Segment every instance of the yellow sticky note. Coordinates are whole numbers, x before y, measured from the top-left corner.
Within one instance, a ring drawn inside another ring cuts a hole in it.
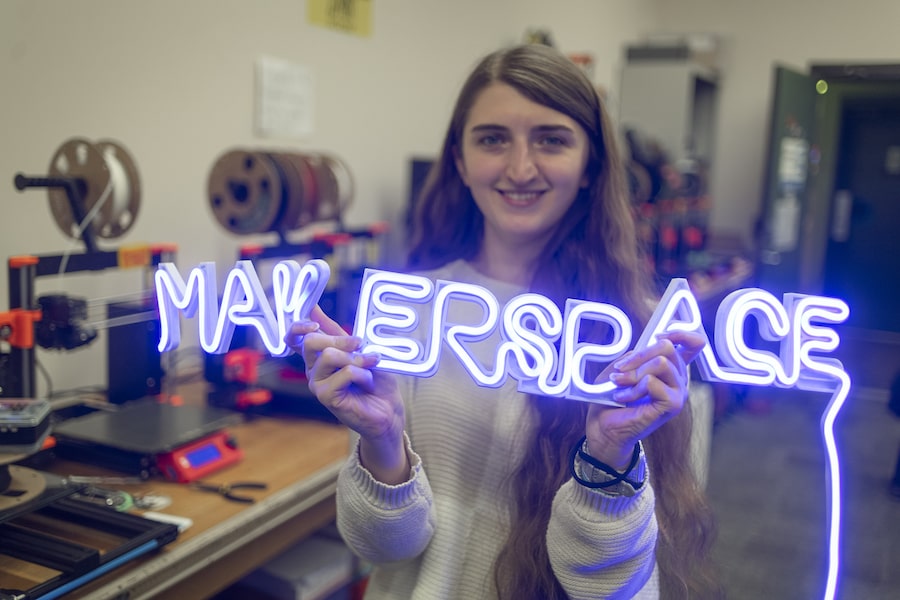
[[[336,29],[363,37],[368,37],[371,33],[371,22],[372,18],[371,9],[372,0],[307,0],[307,18],[310,23],[330,28]]]

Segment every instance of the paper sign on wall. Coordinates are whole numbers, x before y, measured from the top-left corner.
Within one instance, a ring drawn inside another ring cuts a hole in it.
[[[276,58],[261,57],[257,60],[256,69],[255,127],[257,135],[270,138],[298,138],[311,135],[314,129],[314,94],[312,73],[309,68]]]

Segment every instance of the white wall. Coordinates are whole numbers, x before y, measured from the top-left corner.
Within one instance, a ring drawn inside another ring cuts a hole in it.
[[[769,109],[772,91],[772,72],[774,63],[806,70],[813,63],[900,62],[900,3],[895,0],[867,0],[860,2],[836,0],[662,0],[658,4],[660,21],[669,32],[709,32],[721,35],[724,42],[712,194],[714,199],[712,227],[717,230],[734,230],[750,242],[753,224],[758,214],[763,188]]]
[[[351,225],[398,217],[406,197],[408,157],[436,153],[458,86],[478,57],[501,45],[519,41],[528,27],[548,27],[562,51],[594,53],[597,84],[613,87],[623,46],[647,29],[655,29],[655,0],[443,0],[374,0],[373,34],[362,38],[306,24],[306,4],[300,0],[235,1],[231,0],[80,0],[2,0],[0,8],[0,256],[61,252],[71,245],[54,224],[43,191],[15,192],[11,182],[15,173],[45,174],[53,152],[69,137],[114,138],[130,149],[140,172],[143,201],[136,225],[114,244],[173,241],[179,245],[178,263],[184,268],[212,259],[223,267],[234,261],[237,246],[250,240],[225,233],[212,218],[206,195],[207,174],[218,154],[233,146],[331,151],[346,160],[355,176],[358,196],[346,219]],[[263,54],[312,68],[315,80],[315,133],[303,140],[256,139],[252,130],[254,63]],[[95,348],[58,355],[41,351],[40,358],[52,374],[55,389],[106,382],[102,343]],[[131,291],[139,285],[136,273],[78,276],[40,282],[38,293],[59,289],[91,298]],[[0,311],[7,307],[6,269],[0,275]]]

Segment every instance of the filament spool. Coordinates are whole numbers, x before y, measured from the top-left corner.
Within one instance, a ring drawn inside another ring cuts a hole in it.
[[[351,203],[354,191],[352,178],[346,164],[335,156],[327,154],[310,155],[319,186],[318,218],[325,220],[339,218]]]
[[[208,197],[215,219],[227,230],[240,235],[299,229],[316,221],[339,219],[351,202],[354,193],[352,177],[345,163],[336,157],[327,154],[278,151],[256,151],[241,149],[231,149],[220,155],[211,169],[208,181]]]
[[[331,171],[337,183],[337,202],[339,214],[343,214],[348,209],[352,202],[355,194],[355,186],[353,178],[348,166],[344,161],[333,155],[325,154],[324,161]]]
[[[305,220],[309,221],[310,214],[307,206],[313,203],[315,199],[309,197],[309,191],[305,184],[299,165],[294,162],[292,154],[280,152],[274,152],[267,155],[280,170],[283,180],[282,184],[285,191],[283,212],[275,227],[283,231],[293,229],[294,225]]]
[[[101,238],[117,238],[125,234],[135,223],[140,205],[141,197],[139,176],[135,162],[127,150],[118,142],[106,138],[95,143],[107,165],[113,178],[113,201],[104,205],[99,214],[100,220],[97,225]],[[124,180],[123,186],[118,185]]]
[[[140,186],[137,168],[128,151],[120,144],[111,140],[101,140],[95,143],[83,138],[71,138],[62,144],[52,157],[48,171],[50,177],[66,177],[77,178],[83,182],[81,188],[84,214],[90,217],[90,223],[80,223],[73,213],[66,191],[56,187],[48,189],[48,198],[51,212],[57,225],[64,234],[73,239],[80,239],[82,228],[89,227],[95,236],[107,239],[115,239],[125,234],[135,223],[140,205]]]
[[[299,205],[299,211],[295,220],[286,222],[288,229],[299,229],[319,219],[318,213],[319,197],[318,179],[314,168],[309,159],[305,155],[294,153],[284,153],[280,155],[283,159],[290,163],[297,175],[300,183],[297,194],[291,194]]]
[[[274,162],[264,154],[241,150],[230,150],[221,155],[215,163],[208,180],[208,195],[214,216],[226,230],[242,235],[267,232],[274,229],[277,219],[283,208],[283,179]]]

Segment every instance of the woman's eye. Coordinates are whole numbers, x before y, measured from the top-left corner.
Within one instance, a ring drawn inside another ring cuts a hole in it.
[[[557,146],[564,146],[567,144],[567,140],[560,136],[548,136],[541,138],[540,143],[544,146],[554,147]]]
[[[478,138],[477,143],[482,146],[491,147],[499,145],[503,143],[503,140],[501,136],[494,134],[485,134]]]

